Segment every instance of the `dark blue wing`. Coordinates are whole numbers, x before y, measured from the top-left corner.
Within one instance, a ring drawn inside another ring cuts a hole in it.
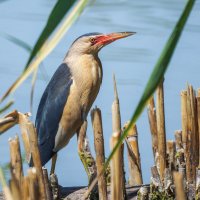
[[[70,70],[66,63],[62,63],[56,71],[45,90],[41,99],[38,109],[36,117],[36,127],[38,135],[38,141],[42,165],[49,161],[53,154],[53,150],[55,142],[55,138],[63,111],[65,105],[67,100],[72,82]]]

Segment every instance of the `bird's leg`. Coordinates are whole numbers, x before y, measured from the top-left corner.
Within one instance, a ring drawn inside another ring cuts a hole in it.
[[[96,168],[95,161],[92,155],[90,150],[88,141],[86,137],[87,123],[87,121],[84,121],[84,122],[77,132],[78,148],[78,153],[82,163],[83,163],[85,169],[88,176],[89,183],[89,185],[95,176],[96,178]]]
[[[55,170],[56,163],[57,159],[57,153],[55,153],[52,158],[52,163],[51,168],[50,175],[53,174],[54,174]]]

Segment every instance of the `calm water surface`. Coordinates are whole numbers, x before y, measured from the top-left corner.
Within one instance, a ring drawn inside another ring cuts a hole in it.
[[[104,75],[102,86],[99,94],[94,104],[101,108],[102,112],[106,154],[109,155],[109,139],[112,133],[111,106],[113,99],[113,95],[112,74],[115,73],[117,81],[121,107],[122,125],[130,118],[138,102],[148,78],[161,51],[186,2],[182,0],[157,0],[151,1],[145,0],[141,1],[129,0],[97,0],[89,3],[82,15],[51,54],[47,57],[43,63],[43,67],[39,72],[34,100],[34,104],[32,120],[34,120],[38,104],[44,89],[48,81],[65,55],[68,48],[75,38],[87,32],[101,32],[105,33],[119,31],[137,31],[136,35],[116,42],[106,47],[100,53],[100,57],[103,65]],[[172,139],[174,130],[181,128],[180,115],[180,91],[185,88],[187,81],[192,84],[196,88],[200,87],[200,55],[200,1],[197,1],[191,14],[165,77],[165,100],[167,139]],[[35,1],[16,0],[10,1],[0,1],[0,32],[5,32],[15,36],[23,40],[33,46],[46,22],[48,15],[56,1],[55,0]],[[21,72],[28,58],[28,53],[23,49],[0,37],[0,95],[2,95],[8,87],[17,77]],[[77,154],[77,150],[76,137],[74,137],[66,148],[63,149],[59,154],[56,171],[61,185],[67,186],[87,184],[87,176]],[[142,164],[144,182],[147,183],[150,179],[150,168],[153,164],[150,133],[146,109],[137,122],[139,135],[139,141]],[[31,79],[29,79],[14,93],[15,105],[11,110],[16,109],[22,112],[29,112],[29,102]],[[0,136],[0,165],[9,161],[9,155],[8,138],[14,136],[17,132],[19,135],[19,130],[17,126],[5,134]],[[91,124],[90,116],[88,116],[89,127],[87,132],[93,153],[93,135]],[[50,168],[50,162],[46,166]]]

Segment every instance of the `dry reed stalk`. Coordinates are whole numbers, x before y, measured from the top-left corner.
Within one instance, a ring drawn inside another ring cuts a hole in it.
[[[175,185],[176,197],[177,200],[186,200],[185,192],[183,191],[185,191],[184,188],[183,180],[183,176],[182,174],[178,172],[174,172],[173,175]]]
[[[14,200],[13,196],[12,195],[9,187],[7,186],[5,178],[1,167],[0,168],[0,182],[2,186],[3,193],[6,200]]]
[[[188,85],[187,88],[187,119],[188,133],[188,137],[190,137],[190,141],[191,143],[187,145],[188,147],[187,151],[189,151],[189,157],[191,164],[190,175],[189,173],[187,177],[188,179],[188,183],[192,183],[193,182],[196,175],[196,153],[195,151],[197,147],[196,146],[196,136],[195,119],[195,115],[193,97],[193,89],[191,85]]]
[[[197,109],[198,123],[198,128],[199,142],[199,146],[200,144],[200,89],[198,89],[197,92],[197,98],[196,96],[197,102]],[[199,159],[198,168],[200,168],[200,147],[199,150]]]
[[[21,184],[22,179],[23,175],[22,161],[20,149],[20,145],[18,136],[14,136],[16,137],[12,139],[9,139],[10,153],[10,157],[11,161],[10,162],[10,167],[12,178],[12,179],[17,181],[17,185],[20,186]]]
[[[21,190],[22,200],[28,200],[29,198],[29,180],[27,176],[25,178],[24,176],[22,180],[22,184],[21,188],[24,188],[22,189]]]
[[[47,200],[53,200],[52,192],[51,191],[51,187],[49,182],[48,173],[47,169],[44,167],[42,169],[43,171],[44,181],[46,194]]]
[[[191,153],[190,149],[191,145],[191,133],[189,130],[189,121],[190,119],[188,113],[190,112],[188,98],[189,100],[189,95],[187,91],[188,90],[185,90],[181,91],[181,112],[182,130],[182,139],[185,157],[186,165],[186,176],[187,182],[191,183],[192,182],[191,169]]]
[[[188,122],[188,129],[191,134],[191,146],[190,150],[191,152],[190,157],[191,155],[191,161],[192,173],[191,175],[194,182],[196,179],[196,168],[198,165],[198,150],[199,152],[198,143],[198,130],[197,123],[198,125],[197,118],[196,102],[196,98],[194,95],[194,91],[192,86],[190,84],[187,88],[187,104]]]
[[[148,116],[150,127],[152,139],[152,146],[154,158],[155,165],[157,160],[156,155],[158,151],[158,141],[157,128],[156,111],[154,100],[154,99],[152,96],[149,100],[147,108],[148,108]]]
[[[122,149],[118,148],[113,156],[113,157],[111,161],[111,200],[123,200],[124,198],[123,191],[122,178],[122,167],[121,154],[121,150]],[[112,134],[111,141],[111,151],[117,143],[119,139],[121,134],[116,132]]]
[[[129,184],[132,186],[139,185],[143,184],[141,166],[140,155],[139,151],[138,140],[138,134],[136,125],[134,125],[129,129],[128,134],[126,140],[128,151],[129,170],[130,177],[129,180]],[[129,124],[125,125],[128,126],[128,125]]]
[[[14,178],[16,177],[12,178],[9,182],[10,188],[12,195],[15,200],[21,200],[22,198],[20,189],[24,189],[19,187],[22,186],[18,184],[20,183]]]
[[[175,162],[175,144],[173,140],[168,140],[167,143],[167,152],[168,160],[167,158],[168,163],[167,163],[168,165],[168,169],[169,167],[170,171],[174,170],[176,165]]]
[[[157,125],[158,143],[158,153],[159,167],[159,171],[160,177],[163,182],[164,178],[164,171],[166,167],[166,140],[165,125],[165,121],[164,104],[164,95],[163,80],[159,85],[157,89],[157,100],[156,113]]]
[[[188,132],[187,121],[188,121],[187,116],[187,92],[188,91],[185,90],[181,91],[181,113],[182,129],[182,136],[183,148],[186,149],[187,136]]]
[[[30,148],[33,161],[34,167],[36,168],[38,181],[40,193],[41,199],[46,199],[46,195],[44,181],[43,173],[42,168],[41,162],[40,155],[38,147],[38,143],[36,130],[34,126],[31,122],[29,122],[26,124],[29,135],[30,141]]]
[[[18,123],[18,112],[15,110],[5,116],[1,119],[0,120],[0,135],[5,132],[5,131],[9,129]]]
[[[113,134],[117,134],[121,135],[121,122],[120,107],[118,95],[116,82],[115,77],[115,75],[113,75],[114,94],[114,100],[112,106],[112,122]],[[124,169],[124,161],[123,154],[124,148],[123,143],[119,149],[120,153],[119,155],[120,157],[121,166],[119,166],[120,172],[120,178],[121,178],[120,182],[122,193],[121,200],[125,198],[126,196],[125,182]]]
[[[96,155],[96,159],[97,175],[99,175],[103,169],[103,168],[105,161],[104,143],[103,132],[102,122],[101,111],[97,107],[91,111],[91,116],[93,128],[94,136],[94,143]],[[107,198],[107,188],[106,179],[105,175],[103,175],[99,178],[98,183],[99,195],[99,199],[104,200],[108,199]]]
[[[29,114],[23,114],[19,112],[18,114],[19,118],[19,124],[21,132],[21,134],[25,150],[26,155],[26,159],[29,164],[31,158],[30,145],[28,132],[26,124],[31,122],[30,121],[29,118],[28,120]]]
[[[37,169],[34,166],[33,168],[29,168],[28,171],[28,177],[29,183],[28,181],[29,185],[28,183],[29,189],[29,194],[30,196],[29,195],[30,200],[39,200],[43,199],[42,195],[41,197],[40,188],[39,189],[40,185],[38,181]]]

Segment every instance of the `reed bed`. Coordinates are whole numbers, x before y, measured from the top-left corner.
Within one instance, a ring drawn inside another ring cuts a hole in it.
[[[157,88],[156,97],[156,103],[153,96],[151,97],[147,106],[148,116],[152,141],[152,148],[155,165],[151,167],[151,177],[150,184],[143,185],[139,145],[138,143],[139,135],[136,124],[132,125],[125,140],[126,146],[122,144],[114,155],[108,168],[104,170],[105,159],[103,129],[101,110],[96,107],[91,111],[91,117],[94,135],[94,145],[96,157],[93,156],[90,150],[90,146],[86,136],[87,124],[86,121],[79,131],[78,153],[88,175],[89,185],[96,176],[99,176],[98,183],[92,191],[88,199],[99,199],[104,200],[109,199],[113,200],[136,199],[141,200],[150,199],[154,200],[159,199],[173,200],[200,199],[200,156],[199,152],[200,136],[200,89],[196,92],[190,84],[186,89],[180,92],[182,130],[175,130],[174,135],[174,140],[166,140],[164,92],[163,80]],[[2,184],[3,192],[4,197],[0,197],[9,200],[24,200],[28,199],[33,200],[80,199],[84,199],[84,194],[87,190],[87,187],[82,189],[78,188],[70,189],[65,187],[64,195],[58,183],[58,179],[55,173],[48,174],[47,169],[42,167],[38,147],[36,130],[33,124],[29,119],[29,113],[23,114],[17,111],[13,111],[0,120],[0,134],[17,124],[19,124],[21,131],[21,135],[26,155],[26,161],[32,159],[34,166],[28,169],[27,173],[24,173],[23,168],[20,144],[18,135],[9,139],[10,157],[10,171],[11,177],[8,183],[5,180],[4,173],[0,167],[0,180]],[[122,133],[130,122],[127,122],[122,129],[120,111],[120,106],[115,77],[114,80],[114,99],[112,107],[113,132],[110,139],[110,146],[111,151],[119,140]],[[125,179],[124,160],[124,153],[125,147],[127,147],[128,154],[129,174],[128,180]]]

